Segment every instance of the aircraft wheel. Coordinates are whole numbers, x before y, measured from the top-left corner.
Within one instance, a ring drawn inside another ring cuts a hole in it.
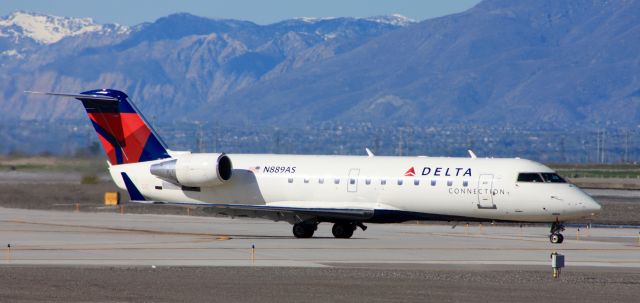
[[[299,224],[294,224],[293,229],[293,233],[296,238],[311,238],[313,235],[316,229],[316,228],[313,224],[297,223]]]
[[[558,244],[562,243],[564,238],[562,234],[551,234],[550,237],[550,242],[554,244]]]
[[[349,238],[352,236],[356,226],[350,223],[335,223],[332,228],[332,232],[335,238]]]

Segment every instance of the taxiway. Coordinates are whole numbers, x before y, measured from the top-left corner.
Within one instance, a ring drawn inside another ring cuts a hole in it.
[[[425,264],[549,266],[549,253],[556,251],[565,255],[568,267],[588,266],[599,267],[640,268],[640,235],[635,228],[568,228],[565,232],[565,242],[557,246],[548,242],[548,228],[543,226],[508,226],[485,224],[459,224],[454,228],[449,225],[415,224],[370,225],[368,231],[357,230],[353,239],[334,239],[330,232],[331,224],[321,224],[313,239],[296,239],[291,234],[291,225],[282,222],[190,216],[68,212],[0,208],[0,236],[3,254],[0,264],[26,265],[31,264],[66,265],[223,266],[275,266],[318,267],[342,264]]]

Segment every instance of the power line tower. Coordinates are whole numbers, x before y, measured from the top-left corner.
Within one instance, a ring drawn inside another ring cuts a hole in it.
[[[596,133],[596,162],[599,163],[603,164],[605,161],[605,139],[606,135],[605,133],[605,129],[598,129]]]
[[[218,150],[219,136],[219,126],[220,128],[219,122],[216,122],[214,126],[213,132],[214,136],[213,141],[213,150],[214,152]]]
[[[374,147],[374,152],[378,152],[380,151],[381,141],[379,133],[378,135],[377,133],[374,142],[374,144],[373,149]]]
[[[565,145],[565,137],[563,136],[560,141],[560,155],[561,161],[566,163],[567,161]]]
[[[604,164],[606,159],[605,157],[606,145],[606,129],[602,129],[601,149],[601,163]]]
[[[280,153],[280,132],[279,128],[276,128],[275,131],[275,136],[274,153]]]
[[[623,162],[626,163],[624,164],[629,163],[629,130],[625,130],[625,136],[624,147],[624,151]]]
[[[600,161],[600,129],[597,129],[596,134],[596,150],[595,159],[594,163],[599,163]]]
[[[403,154],[403,130],[401,129],[399,129],[399,137],[398,142],[397,153],[396,151],[397,156],[402,156]]]
[[[198,129],[196,136],[196,145],[199,153],[203,153],[204,151],[204,138],[202,122],[198,121],[195,121],[196,125],[197,125]]]

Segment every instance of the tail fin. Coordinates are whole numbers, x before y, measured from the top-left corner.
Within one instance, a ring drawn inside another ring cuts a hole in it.
[[[87,91],[80,94],[68,94],[46,93],[44,94],[76,98],[82,102],[95,129],[111,164],[115,165],[148,161],[170,157],[165,145],[133,104],[125,93],[117,90],[105,89]]]

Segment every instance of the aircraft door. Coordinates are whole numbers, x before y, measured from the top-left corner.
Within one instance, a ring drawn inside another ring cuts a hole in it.
[[[496,205],[494,204],[493,197],[493,183],[494,175],[490,174],[483,174],[479,176],[478,187],[478,202],[477,207],[483,209],[496,209]]]
[[[347,191],[350,192],[357,192],[358,178],[360,170],[361,169],[354,168],[350,169],[348,178],[347,183]]]

